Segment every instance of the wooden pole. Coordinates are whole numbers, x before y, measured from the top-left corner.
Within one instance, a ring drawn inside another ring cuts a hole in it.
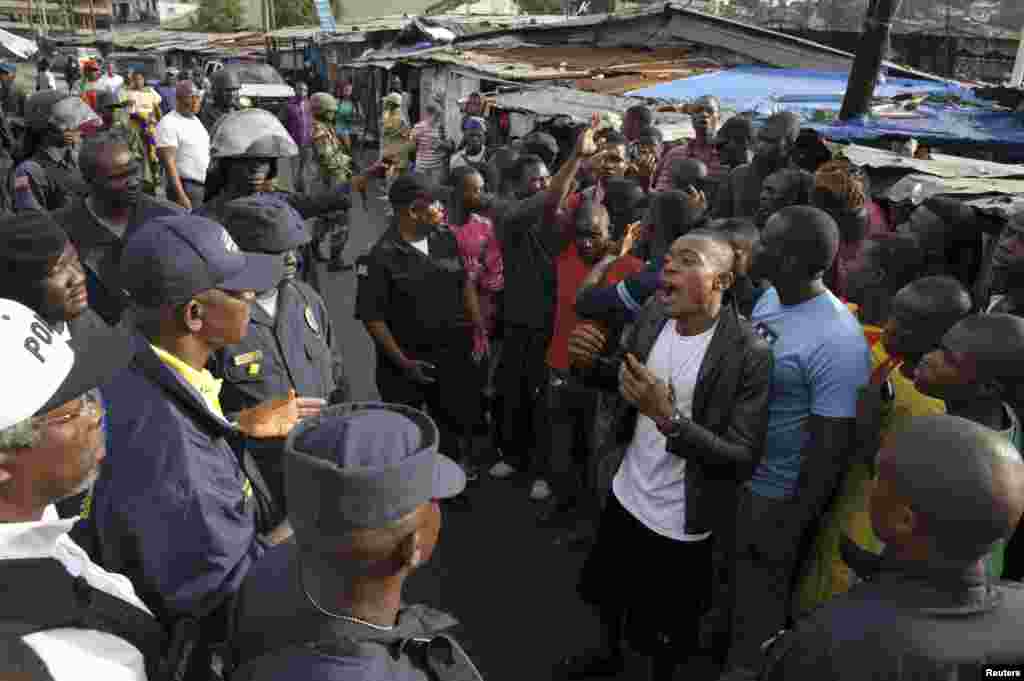
[[[850,74],[839,118],[845,120],[867,114],[878,81],[880,69],[888,46],[892,19],[902,0],[870,0],[863,33]]]
[[[92,30],[94,34],[97,32],[96,18],[95,9],[95,0],[90,0],[90,18]]]
[[[1021,28],[1021,38],[1011,78],[1010,85],[1014,87],[1021,87],[1024,83],[1024,27]]]

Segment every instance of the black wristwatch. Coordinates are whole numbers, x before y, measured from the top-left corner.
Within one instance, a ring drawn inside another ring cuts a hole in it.
[[[670,439],[678,436],[682,430],[684,422],[688,420],[686,416],[677,408],[673,410],[672,415],[666,420],[661,421],[657,423],[658,430],[667,438]]]

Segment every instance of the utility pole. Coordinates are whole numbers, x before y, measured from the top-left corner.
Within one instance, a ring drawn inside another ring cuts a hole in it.
[[[947,48],[947,65],[948,71],[947,75],[951,78],[955,78],[955,52],[952,35],[951,5],[947,4],[952,0],[947,0],[946,11],[946,26]]]
[[[889,44],[892,18],[903,0],[870,0],[864,24],[864,30],[850,74],[839,118],[845,120],[867,114],[879,77],[879,71]]]
[[[1021,87],[1024,83],[1024,27],[1021,28],[1021,38],[1011,78],[1010,85],[1014,87]]]

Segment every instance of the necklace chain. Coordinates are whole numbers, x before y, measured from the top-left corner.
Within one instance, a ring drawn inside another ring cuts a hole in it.
[[[391,631],[396,627],[379,625],[348,615],[338,614],[330,612],[317,603],[310,593],[306,586],[302,567],[300,562],[299,567],[299,583],[304,595],[310,604],[318,611],[324,615],[335,619],[339,619],[359,624],[381,631]]]

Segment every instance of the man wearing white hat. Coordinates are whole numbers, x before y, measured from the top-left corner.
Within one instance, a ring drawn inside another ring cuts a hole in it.
[[[0,300],[0,362],[7,380],[0,394],[0,647],[0,679],[101,679],[115,681],[143,681],[159,661],[163,644],[163,632],[125,577],[102,570],[67,534],[75,520],[57,520],[50,505],[89,486],[105,453],[102,423],[104,409],[98,386],[128,364],[133,354],[131,338],[120,331],[98,326],[65,341],[32,310],[12,300]]]

